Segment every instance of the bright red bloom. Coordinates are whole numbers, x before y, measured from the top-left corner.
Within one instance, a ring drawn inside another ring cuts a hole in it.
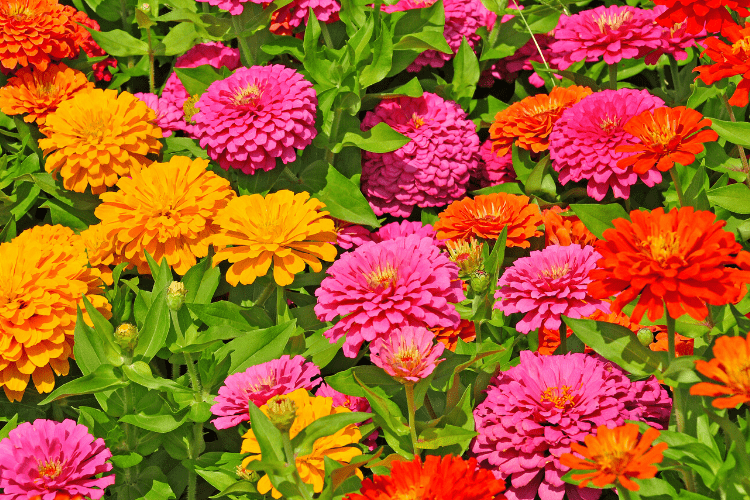
[[[663,107],[643,112],[630,119],[622,128],[639,140],[641,144],[627,144],[616,147],[615,152],[636,153],[621,159],[617,162],[617,167],[623,169],[632,166],[635,173],[642,174],[655,167],[662,172],[666,172],[676,164],[689,165],[695,161],[695,155],[701,153],[704,149],[703,143],[718,140],[718,134],[713,130],[700,130],[704,127],[710,127],[712,122],[698,111],[681,106],[675,108]]]
[[[716,37],[712,37],[703,41],[704,45],[708,47],[701,55],[710,57],[715,63],[710,65],[701,65],[692,70],[699,72],[699,77],[705,84],[710,85],[720,80],[737,75],[743,75],[743,79],[739,83],[729,102],[732,106],[744,107],[749,103],[748,95],[750,91],[750,23],[746,23],[744,28],[735,24],[725,27],[723,33],[732,44],[731,46]]]
[[[657,21],[660,25],[670,28],[676,24],[687,21],[686,31],[691,34],[699,34],[704,28],[710,33],[725,32],[726,27],[734,22],[727,8],[738,13],[741,17],[745,17],[749,15],[750,0],[654,0],[654,4],[667,6],[667,10],[658,17]]]

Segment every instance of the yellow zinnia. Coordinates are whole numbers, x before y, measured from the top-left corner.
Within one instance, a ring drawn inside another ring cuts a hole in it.
[[[303,482],[313,485],[314,492],[319,493],[323,490],[325,471],[324,458],[328,457],[341,463],[349,463],[353,458],[362,454],[360,449],[352,445],[359,442],[361,434],[356,424],[350,424],[331,435],[317,439],[310,454],[296,457],[295,462],[296,467]],[[305,389],[298,389],[284,396],[296,404],[296,417],[289,431],[290,439],[294,438],[300,431],[318,419],[328,415],[350,412],[349,408],[341,407],[333,407],[333,400],[329,397],[311,397]],[[243,437],[241,453],[253,453],[242,462],[243,467],[247,467],[250,462],[261,459],[261,450],[252,428]],[[281,493],[272,486],[269,476],[265,474],[257,484],[258,491],[263,495],[271,490],[273,498],[281,498]],[[264,414],[268,415],[268,408],[265,404],[260,409]],[[357,471],[357,475],[361,478],[361,472]]]
[[[79,91],[71,98],[61,103],[55,112],[47,115],[45,125],[41,131],[48,137],[39,140],[39,145],[47,156],[45,168],[50,173],[60,173],[65,189],[83,193],[89,185],[93,194],[99,194],[117,183],[119,177],[130,175],[131,168],[150,164],[153,160],[148,159],[145,155],[158,153],[162,146],[158,139],[162,138],[161,129],[154,124],[156,118],[155,113],[142,101],[125,91],[118,95],[116,91],[94,89]]]
[[[325,205],[305,192],[295,194],[287,189],[263,197],[259,194],[238,197],[230,202],[218,215],[215,220],[222,230],[213,239],[213,244],[219,248],[214,258],[214,266],[227,259],[232,265],[226,273],[226,281],[232,285],[253,283],[257,277],[266,275],[273,261],[273,279],[280,287],[293,283],[295,274],[303,272],[307,263],[315,273],[322,270],[321,260],[331,262],[336,256],[335,242],[337,238],[333,220],[326,217],[329,213],[321,210]]]

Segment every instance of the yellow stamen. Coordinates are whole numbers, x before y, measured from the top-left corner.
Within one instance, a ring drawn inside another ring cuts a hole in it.
[[[661,264],[664,264],[669,258],[678,254],[679,250],[679,240],[676,232],[668,232],[647,237],[645,241],[641,242],[641,247],[643,252]]]
[[[242,106],[252,104],[256,104],[262,94],[262,92],[258,86],[253,84],[241,89],[237,90],[234,95],[232,99],[234,104],[238,106]]]
[[[365,276],[369,287],[373,290],[383,287],[387,287],[393,285],[397,280],[398,276],[397,269],[391,264],[386,264],[386,265],[378,268]]]
[[[570,394],[571,388],[570,386],[562,386],[562,388],[556,387],[549,387],[541,394],[540,401],[543,402],[548,401],[553,403],[556,408],[561,409],[568,409],[575,406],[574,396]]]
[[[732,53],[735,55],[741,56],[745,58],[750,57],[750,37],[746,37],[736,42],[732,46]]]
[[[566,263],[564,266],[553,266],[547,269],[542,270],[539,274],[540,277],[551,279],[556,279],[560,278],[564,276],[569,272],[570,268],[569,264]]]
[[[55,460],[52,460],[44,462],[38,462],[38,469],[39,479],[45,480],[48,479],[54,479],[58,477],[62,472],[62,465],[59,461]]]
[[[597,25],[602,33],[620,28],[624,22],[628,20],[632,17],[632,13],[629,11],[624,11],[614,15],[609,13],[599,16],[598,18],[594,17],[594,21]]]
[[[200,97],[197,93],[187,99],[183,104],[184,118],[185,122],[189,124],[194,124],[196,123],[192,120],[193,116],[199,112],[199,110],[196,105]]]

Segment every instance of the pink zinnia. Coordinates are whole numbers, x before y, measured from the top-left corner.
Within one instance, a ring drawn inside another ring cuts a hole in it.
[[[421,98],[403,97],[385,100],[379,103],[373,111],[367,113],[362,123],[362,130],[368,130],[382,121],[412,140],[396,151],[385,153],[363,152],[361,184],[364,193],[377,215],[389,214],[400,217],[408,217],[415,206],[424,207],[443,206],[464,196],[470,173],[476,169],[479,141],[474,123],[467,119],[466,113],[456,104],[431,93],[425,93]]]
[[[349,250],[360,246],[364,243],[372,240],[370,232],[366,227],[335,219],[333,219],[337,236],[337,246],[345,250]]]
[[[217,6],[222,10],[227,11],[233,16],[237,15],[242,14],[244,8],[244,4],[249,2],[256,4],[260,4],[267,3],[263,0],[196,0],[202,2],[208,2],[210,5]]]
[[[478,168],[474,175],[477,179],[480,187],[487,187],[516,181],[516,175],[513,166],[512,152],[499,156],[492,151],[492,140],[487,140],[481,146],[479,152],[481,160],[478,165]]]
[[[446,347],[441,343],[435,343],[435,334],[423,327],[405,326],[391,331],[387,337],[377,338],[370,346],[372,362],[398,381],[402,383],[415,383],[427,377],[432,373],[439,362],[444,361],[439,359]]]
[[[694,46],[700,41],[708,35],[705,28],[695,34],[688,33],[686,22],[682,22],[669,28],[661,27],[662,31],[662,45],[654,51],[646,55],[645,62],[648,65],[656,65],[661,55],[666,54],[674,57],[676,61],[686,60],[688,55],[685,49]],[[666,5],[656,5],[653,10],[654,23],[658,23],[655,18],[667,11]]]
[[[165,99],[160,99],[157,95],[149,93],[136,93],[134,96],[147,104],[156,114],[156,125],[162,129],[163,133],[163,137],[170,137],[173,130],[180,130],[184,124],[184,113],[178,113],[175,108],[170,102]]]
[[[24,422],[10,432],[0,443],[0,500],[54,500],[67,497],[72,500],[81,500],[85,497],[97,500],[103,497],[105,488],[115,483],[115,476],[111,474],[99,478],[95,476],[111,471],[113,467],[109,460],[112,456],[103,439],[92,436],[87,427],[69,419],[59,422],[37,418],[33,423]]]
[[[434,230],[433,226],[429,224],[425,225],[418,221],[401,221],[399,222],[393,222],[383,226],[371,235],[372,241],[378,242],[395,239],[399,237],[403,237],[415,234],[421,238],[426,237],[432,238],[435,245],[444,246],[444,241],[437,239],[436,231]]]
[[[249,421],[249,402],[259,407],[263,405],[274,396],[286,394],[301,388],[311,390],[319,384],[320,369],[314,364],[306,361],[303,356],[296,356],[292,358],[287,354],[275,360],[249,367],[246,371],[233,374],[227,377],[224,384],[219,390],[214,404],[211,408],[211,412],[219,417],[212,421],[217,429],[226,429],[237,425],[244,421]]]
[[[559,457],[571,449],[571,443],[580,441],[600,425],[617,426],[633,415],[626,412],[626,405],[630,403],[631,382],[597,358],[581,354],[543,356],[529,351],[520,351],[520,364],[499,374],[489,385],[486,400],[474,410],[476,430],[479,434],[471,449],[483,466],[491,469],[499,479],[510,478],[511,487],[503,493],[510,500],[533,500],[538,493],[542,500],[562,500],[565,494],[571,500],[595,500],[601,495],[601,489],[584,488],[564,483],[561,478],[570,469],[560,464]]]
[[[364,342],[386,337],[393,329],[406,326],[445,327],[457,327],[460,318],[453,305],[465,299],[458,273],[458,268],[433,242],[432,238],[411,235],[377,243],[368,242],[351,252],[341,255],[327,271],[328,275],[315,292],[318,302],[314,310],[320,321],[332,321],[340,316],[339,320],[324,334],[333,342],[346,335],[343,351],[347,357],[355,357]]]
[[[331,23],[339,20],[340,4],[335,0],[296,0],[278,10],[278,18],[285,19],[288,23],[291,29],[307,24],[309,16],[309,9],[312,8],[316,19],[320,22]]]
[[[554,169],[560,173],[559,182],[564,185],[570,182],[587,181],[587,194],[597,200],[602,200],[611,187],[615,197],[627,199],[630,195],[630,188],[640,178],[647,186],[653,186],[662,180],[661,173],[653,168],[643,174],[636,174],[631,167],[621,169],[616,167],[618,160],[629,154],[615,152],[616,146],[638,144],[638,140],[622,128],[633,117],[644,111],[656,109],[665,105],[661,99],[650,94],[645,90],[621,89],[616,91],[609,90],[593,93],[563,112],[562,116],[555,124],[549,138],[549,149]]]
[[[551,61],[561,69],[566,69],[575,62],[584,61],[592,62],[602,59],[608,64],[615,64],[624,59],[637,59],[649,52],[660,47],[662,35],[661,29],[653,23],[653,15],[648,11],[634,7],[613,5],[609,8],[602,6],[570,16],[562,15],[554,32],[556,41],[549,46],[553,53],[561,55]]]
[[[543,326],[548,329],[554,330],[560,328],[562,315],[577,318],[587,317],[597,310],[609,313],[609,308],[606,301],[591,298],[587,292],[588,284],[592,281],[588,274],[596,267],[596,261],[602,257],[590,246],[571,245],[567,246],[552,245],[538,251],[532,251],[529,257],[518,258],[511,267],[507,269],[498,281],[495,297],[498,301],[493,306],[505,314],[526,313],[515,328],[520,332],[527,333]]]
[[[240,68],[228,78],[212,83],[195,106],[200,110],[193,118],[196,123],[196,134],[200,141],[200,146],[207,149],[208,154],[225,170],[232,168],[239,169],[244,173],[251,174],[258,170],[269,171],[275,167],[277,157],[285,164],[296,160],[296,150],[307,147],[316,135],[315,121],[317,102],[316,94],[311,83],[295,70],[278,64],[266,66],[255,66],[248,68]]]

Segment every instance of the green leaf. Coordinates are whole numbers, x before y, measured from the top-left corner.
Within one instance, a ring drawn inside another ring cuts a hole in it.
[[[117,57],[142,56],[148,54],[148,44],[141,40],[135,38],[126,32],[118,29],[106,32],[98,31],[88,27],[83,26],[88,30],[92,37],[102,49],[110,55]]]
[[[394,50],[392,38],[393,34],[387,27],[385,23],[381,20],[380,36],[374,41],[372,62],[362,69],[359,78],[360,84],[364,89],[383,80],[388,74],[391,69],[393,60],[393,50]]]
[[[442,53],[449,54],[453,54],[449,45],[448,45],[442,32],[430,31],[410,34],[403,37],[393,46],[393,50],[404,50],[408,49],[421,51],[428,50],[435,50]]]
[[[344,146],[355,146],[363,150],[376,153],[384,153],[394,151],[402,147],[412,140],[396,131],[384,122],[380,122],[369,130],[365,131],[347,131],[344,135],[342,141],[331,148],[331,152],[338,153]]]
[[[203,65],[193,68],[175,68],[176,74],[187,91],[189,95],[202,95],[213,82],[224,79],[232,73],[226,68],[218,70],[209,65]]]
[[[363,412],[345,412],[321,417],[302,429],[291,441],[292,448],[296,456],[309,455],[312,451],[315,441],[326,436],[330,436],[349,425],[361,422],[372,418],[372,414]]]
[[[470,101],[474,94],[480,75],[479,63],[473,50],[467,42],[465,37],[463,37],[460,47],[453,60],[454,76],[451,86],[451,92],[454,99],[464,110],[468,111]]]
[[[186,304],[189,310],[198,317],[199,320],[211,327],[230,327],[241,332],[246,332],[258,329],[259,327],[266,328],[272,326],[270,319],[263,309],[256,307],[249,308],[243,307],[228,301],[220,301],[208,304]]]
[[[280,432],[263,412],[255,404],[249,404],[249,414],[251,427],[260,448],[262,459],[267,460],[281,462],[285,461],[285,456],[282,443],[283,439]]]
[[[124,365],[122,368],[123,372],[128,379],[137,384],[150,389],[168,392],[186,393],[187,394],[192,393],[192,390],[173,381],[159,377],[155,378],[152,373],[150,366],[142,361],[137,361],[129,365]]]
[[[630,220],[629,216],[625,210],[618,204],[596,205],[571,204],[570,208],[579,218],[584,224],[597,238],[602,239],[605,230],[614,227],[613,220],[620,218]]]
[[[19,414],[15,414],[0,430],[0,440],[6,439],[11,431],[17,427],[18,415]]]
[[[172,56],[185,53],[191,48],[200,37],[192,22],[183,22],[171,28],[168,34],[161,41],[154,46],[154,51],[157,56]]]
[[[737,183],[709,190],[707,193],[708,200],[712,204],[738,214],[750,214],[750,189],[745,184]]]
[[[137,344],[134,350],[134,360],[149,362],[164,345],[170,328],[170,317],[169,310],[166,300],[166,289],[162,289],[153,296],[152,303],[145,318],[143,326],[140,330]]]
[[[143,413],[125,415],[120,418],[120,423],[127,423],[146,430],[157,433],[164,434],[171,432],[177,429],[186,421],[188,413],[188,408],[175,415],[167,414],[161,414],[151,415]]]
[[[94,328],[89,327],[83,319],[82,311],[79,306],[77,313],[76,322],[74,333],[74,341],[73,351],[76,362],[84,375],[89,375],[101,366],[109,364],[116,360],[121,351],[113,346],[110,339],[106,337],[105,333]],[[121,355],[119,364],[122,364]]]
[[[42,401],[38,404],[43,405],[60,398],[76,395],[96,393],[114,389],[128,385],[119,375],[115,373],[115,367],[108,365],[101,365],[93,372],[73,380],[57,388]]]
[[[374,227],[379,227],[379,223],[371,207],[362,193],[359,186],[347,178],[330,164],[326,176],[326,186],[313,196],[326,205],[325,210],[329,212],[332,217],[349,222]]]
[[[720,120],[711,117],[712,126],[710,127],[717,132],[719,136],[734,144],[743,146],[750,147],[750,123],[746,122],[736,122]]]
[[[217,354],[217,359],[222,359],[227,355],[231,355],[231,364],[229,374],[244,370],[250,366],[262,363],[278,357],[282,354],[288,340],[296,330],[296,319],[288,322],[268,328],[250,332],[231,341],[221,348]]]
[[[304,58],[303,41],[295,37],[287,36],[281,36],[270,34],[271,41],[261,46],[261,50],[269,55],[276,56],[284,54],[288,54],[296,59],[301,60]]]
[[[426,428],[418,437],[418,447],[421,449],[437,449],[443,447],[457,444],[465,448],[468,444],[478,433],[472,430],[465,429],[451,425],[447,425],[443,428]]]

